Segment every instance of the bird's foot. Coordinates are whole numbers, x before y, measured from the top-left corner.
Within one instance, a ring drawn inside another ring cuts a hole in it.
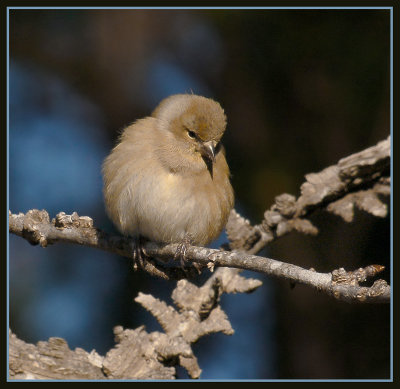
[[[145,259],[149,257],[148,256],[143,246],[145,241],[143,237],[139,236],[134,238],[133,247],[133,268],[135,271],[140,267],[142,270],[144,267]]]
[[[183,240],[179,243],[178,247],[174,256],[174,260],[179,260],[180,262],[181,267],[186,273],[186,268],[185,266],[188,261],[186,257],[187,250],[189,246],[193,244],[193,240],[189,237],[191,236],[186,235]],[[198,263],[194,262],[192,262],[193,267],[195,267],[195,268],[200,275],[201,272],[201,267]]]

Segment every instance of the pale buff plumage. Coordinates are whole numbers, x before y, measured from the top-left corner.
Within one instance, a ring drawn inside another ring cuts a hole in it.
[[[104,195],[107,212],[114,223],[123,234],[137,237],[142,236],[158,242],[179,242],[189,239],[194,244],[205,245],[217,238],[226,223],[234,201],[233,191],[229,179],[229,170],[220,141],[226,126],[225,114],[218,103],[210,99],[194,95],[174,95],[162,101],[151,116],[137,121],[125,129],[121,135],[119,141],[103,164]],[[210,157],[215,146],[215,160]]]

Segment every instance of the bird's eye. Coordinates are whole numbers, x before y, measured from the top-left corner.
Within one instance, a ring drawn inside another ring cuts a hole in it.
[[[196,137],[196,133],[190,130],[187,131],[189,137],[193,139],[197,138]]]

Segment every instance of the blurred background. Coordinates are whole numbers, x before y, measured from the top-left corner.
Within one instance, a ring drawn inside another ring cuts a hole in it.
[[[287,9],[239,10],[78,10],[14,9],[9,11],[9,205],[13,214],[35,208],[46,209],[52,218],[61,211],[91,216],[99,229],[116,232],[105,214],[102,197],[101,163],[115,143],[119,130],[135,120],[148,115],[163,98],[175,93],[192,92],[214,98],[221,103],[228,117],[228,128],[224,137],[236,198],[236,209],[254,224],[259,223],[277,195],[286,192],[297,196],[305,174],[319,171],[342,158],[385,139],[390,132],[390,10],[295,10]],[[285,282],[250,273],[243,273],[263,280],[263,286],[251,295],[223,295],[221,302],[236,333],[231,337],[217,334],[203,338],[193,347],[205,379],[366,379],[390,377],[390,305],[354,305],[338,302],[309,288],[298,285],[293,289]],[[155,319],[133,300],[141,290],[169,302],[174,284],[133,272],[127,259],[84,247],[56,244],[45,249],[34,247],[21,238],[9,235],[10,328],[23,340],[34,343],[52,336],[64,337],[71,348],[80,347],[103,354],[114,345],[112,328],[118,324],[132,329],[144,323],[148,331],[161,330]],[[349,270],[375,263],[390,266],[390,218],[379,219],[357,211],[354,222],[347,224],[335,216],[320,211],[312,219],[321,232],[315,238],[293,233],[271,244],[264,253],[271,257],[323,272],[343,267]],[[223,235],[213,246],[217,247],[227,239]],[[389,281],[389,269],[382,276]],[[185,372],[180,370],[179,377],[186,378]]]

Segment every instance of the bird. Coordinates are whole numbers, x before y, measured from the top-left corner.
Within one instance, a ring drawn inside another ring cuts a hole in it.
[[[104,200],[108,216],[123,235],[134,237],[139,243],[141,238],[163,243],[178,243],[177,257],[181,257],[181,263],[185,263],[185,255],[188,245],[206,246],[218,237],[225,226],[234,204],[234,194],[230,179],[230,173],[221,139],[226,129],[227,119],[223,109],[218,102],[210,98],[193,94],[176,94],[163,99],[149,116],[135,121],[122,130],[116,145],[105,159],[102,166]]]

